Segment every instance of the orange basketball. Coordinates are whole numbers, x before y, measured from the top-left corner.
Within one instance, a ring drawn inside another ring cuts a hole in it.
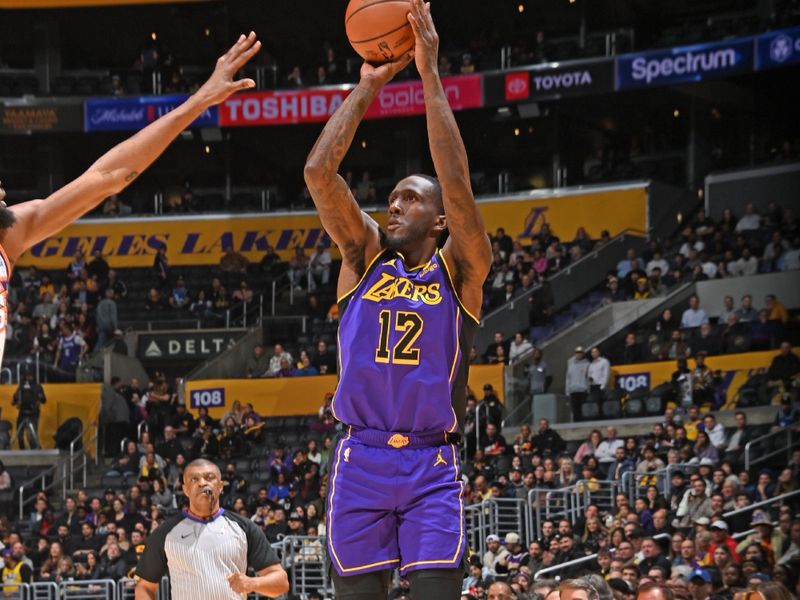
[[[380,64],[397,60],[415,46],[414,34],[407,18],[410,8],[408,0],[350,0],[346,11],[345,24],[347,37],[356,52],[367,61],[373,64]]]

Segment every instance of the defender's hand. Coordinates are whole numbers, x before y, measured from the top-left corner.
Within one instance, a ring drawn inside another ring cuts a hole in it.
[[[416,41],[414,50],[416,65],[420,75],[438,73],[438,58],[439,38],[433,22],[430,10],[430,3],[422,0],[410,0],[411,8],[408,18],[413,30]]]
[[[197,97],[207,106],[219,104],[238,91],[255,87],[255,82],[249,78],[234,81],[235,74],[261,49],[261,42],[256,39],[256,35],[252,30],[248,36],[241,35],[235,44],[222,56],[217,61],[215,69],[210,77],[197,92]]]

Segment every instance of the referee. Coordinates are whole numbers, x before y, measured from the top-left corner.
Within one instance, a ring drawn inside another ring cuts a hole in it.
[[[183,470],[183,490],[189,500],[189,509],[164,521],[150,536],[136,569],[136,574],[139,578],[135,592],[135,600],[155,600],[161,578],[169,573],[171,585],[171,597],[176,600],[242,600],[250,592],[275,597],[289,591],[288,577],[262,531],[250,520],[219,507],[219,498],[224,485],[219,468],[214,463],[204,459],[196,459]],[[257,573],[257,577],[249,577],[244,574],[250,567]]]

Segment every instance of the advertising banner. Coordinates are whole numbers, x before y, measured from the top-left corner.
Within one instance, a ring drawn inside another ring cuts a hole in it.
[[[609,93],[614,91],[614,60],[609,58],[590,62],[573,63],[568,66],[553,64],[533,66],[527,69],[503,73],[489,73],[484,76],[484,89],[486,105],[491,106],[521,102],[547,100],[591,94]]]
[[[335,392],[338,377],[332,375],[287,378],[225,379],[187,381],[185,390],[190,408],[196,412],[201,406],[207,407],[212,417],[219,418],[229,410],[236,399],[243,403],[251,402],[258,413],[263,416],[316,415],[323,404],[326,394]],[[503,365],[472,365],[470,369],[468,385],[480,401],[483,394],[483,386],[488,383],[492,385],[499,399],[503,402]]]
[[[85,448],[94,456],[94,445],[89,443],[93,435],[92,423],[98,422],[100,411],[101,383],[81,383],[79,384],[44,384],[42,387],[47,401],[40,408],[38,435],[42,447],[46,449],[54,449],[54,436],[59,425],[71,417],[78,417],[84,425],[85,434],[83,439]],[[0,412],[3,420],[7,420],[16,425],[18,410],[12,404],[13,395],[18,387],[14,385],[0,385]],[[14,433],[13,428],[9,435]]]
[[[0,134],[14,133],[27,134],[34,132],[74,132],[83,131],[83,101],[76,99],[70,100],[37,99],[33,100],[7,99],[0,103]]]
[[[18,265],[52,269],[65,268],[79,250],[89,256],[100,251],[113,268],[151,267],[158,248],[166,246],[168,259],[173,266],[218,264],[226,246],[230,245],[253,262],[260,261],[268,245],[273,247],[284,260],[289,260],[297,246],[311,251],[320,241],[331,244],[315,212],[287,214],[227,214],[184,217],[160,217],[81,220],[68,226],[62,232],[35,245],[19,259]],[[579,226],[584,226],[591,237],[598,239],[602,230],[608,230],[612,236],[626,229],[645,231],[647,224],[647,188],[643,185],[616,190],[572,193],[536,192],[523,197],[480,200],[479,205],[487,230],[491,232],[502,226],[513,237],[525,240],[536,234],[545,222],[562,239],[571,240]],[[387,219],[386,211],[375,211],[370,214],[384,227]],[[332,256],[339,257],[338,251],[332,247]]]
[[[130,5],[160,4],[175,3],[205,2],[210,0],[0,0],[0,8],[34,9],[49,8],[71,8],[101,6]]]
[[[352,84],[333,87],[241,93],[230,98],[220,107],[220,126],[285,125],[303,123],[325,122],[336,111],[353,88]],[[368,110],[365,118],[370,119],[419,115],[424,114],[424,99],[421,81],[396,82],[385,86]],[[478,75],[452,77],[443,79],[443,86],[452,107],[455,111],[482,107],[482,77]]]
[[[728,77],[752,71],[754,66],[754,47],[753,38],[741,38],[722,42],[676,47],[643,53],[622,55],[617,58],[617,90],[623,90],[684,83],[692,83],[714,78]]]
[[[138,348],[137,357],[143,361],[197,361],[204,360],[217,355],[235,344],[236,340],[243,335],[244,330],[211,330],[153,333],[139,334],[138,339]]]
[[[145,97],[89,99],[85,101],[85,131],[89,132],[100,131],[133,131],[141,129],[178,106],[185,101],[188,96],[182,95]],[[218,123],[218,106],[208,108],[190,127],[216,127]]]
[[[726,396],[726,407],[732,406],[738,398],[739,389],[746,383],[749,378],[760,370],[769,368],[773,358],[777,355],[779,351],[765,351],[728,355],[712,356],[706,357],[706,363],[712,371],[722,371],[722,388]],[[660,361],[651,363],[612,366],[612,376],[617,388],[622,388],[629,391],[641,386],[645,386],[651,389],[663,383],[671,380],[672,373],[676,370],[676,361]],[[695,362],[689,358],[689,369],[693,368]]]
[[[756,70],[779,68],[800,63],[800,27],[785,29],[761,34],[756,37],[757,50],[756,55]]]

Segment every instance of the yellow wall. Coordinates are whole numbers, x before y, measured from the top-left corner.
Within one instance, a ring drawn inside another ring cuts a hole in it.
[[[43,388],[46,398],[46,403],[41,406],[41,413],[39,423],[39,437],[43,448],[55,448],[54,436],[58,426],[69,418],[74,417],[80,418],[86,431],[84,437],[84,442],[87,447],[93,434],[91,424],[99,421],[101,384],[97,383],[82,383],[80,384],[44,384]],[[0,390],[0,410],[3,420],[11,421],[15,428],[18,411],[11,403],[13,395],[18,387],[11,385],[1,385]],[[95,449],[91,446],[92,455]]]
[[[337,380],[335,375],[270,379],[223,379],[187,381],[186,386],[187,404],[191,404],[192,393],[213,393],[218,390],[224,390],[224,406],[209,409],[209,414],[215,418],[220,418],[233,404],[238,399],[242,404],[251,402],[258,413],[265,416],[315,415],[322,405],[326,394],[335,392]],[[469,386],[474,391],[478,398],[482,397],[483,384],[489,383],[498,391],[498,395],[502,401],[502,387],[503,369],[502,365],[475,365],[470,368]]]
[[[739,389],[745,384],[748,379],[762,369],[768,369],[774,356],[779,353],[775,351],[756,352],[706,357],[706,363],[712,371],[719,370],[723,372],[723,380],[726,391],[727,399],[726,406],[733,405],[738,398]],[[640,364],[612,366],[612,380],[616,383],[618,375],[625,375],[648,374],[650,378],[650,387],[652,388],[671,379],[672,374],[676,369],[676,361],[671,360]],[[693,368],[695,362],[689,358],[689,369]]]
[[[219,263],[224,246],[231,245],[253,262],[260,261],[267,243],[272,246],[287,260],[297,245],[312,249],[320,239],[327,239],[316,214],[266,214],[262,215],[216,215],[208,217],[89,220],[71,224],[60,233],[35,246],[19,259],[19,266],[35,265],[45,269],[60,269],[66,267],[79,248],[89,255],[101,250],[112,267],[150,267],[157,249],[166,242],[171,265],[206,265]],[[554,233],[564,240],[572,240],[579,225],[583,225],[591,237],[598,238],[602,230],[607,229],[613,236],[625,229],[646,230],[647,197],[646,188],[640,187],[635,189],[558,196],[539,199],[523,199],[481,202],[479,206],[488,232],[503,226],[509,236],[527,239],[547,222]],[[386,212],[371,213],[381,225],[385,225]]]

